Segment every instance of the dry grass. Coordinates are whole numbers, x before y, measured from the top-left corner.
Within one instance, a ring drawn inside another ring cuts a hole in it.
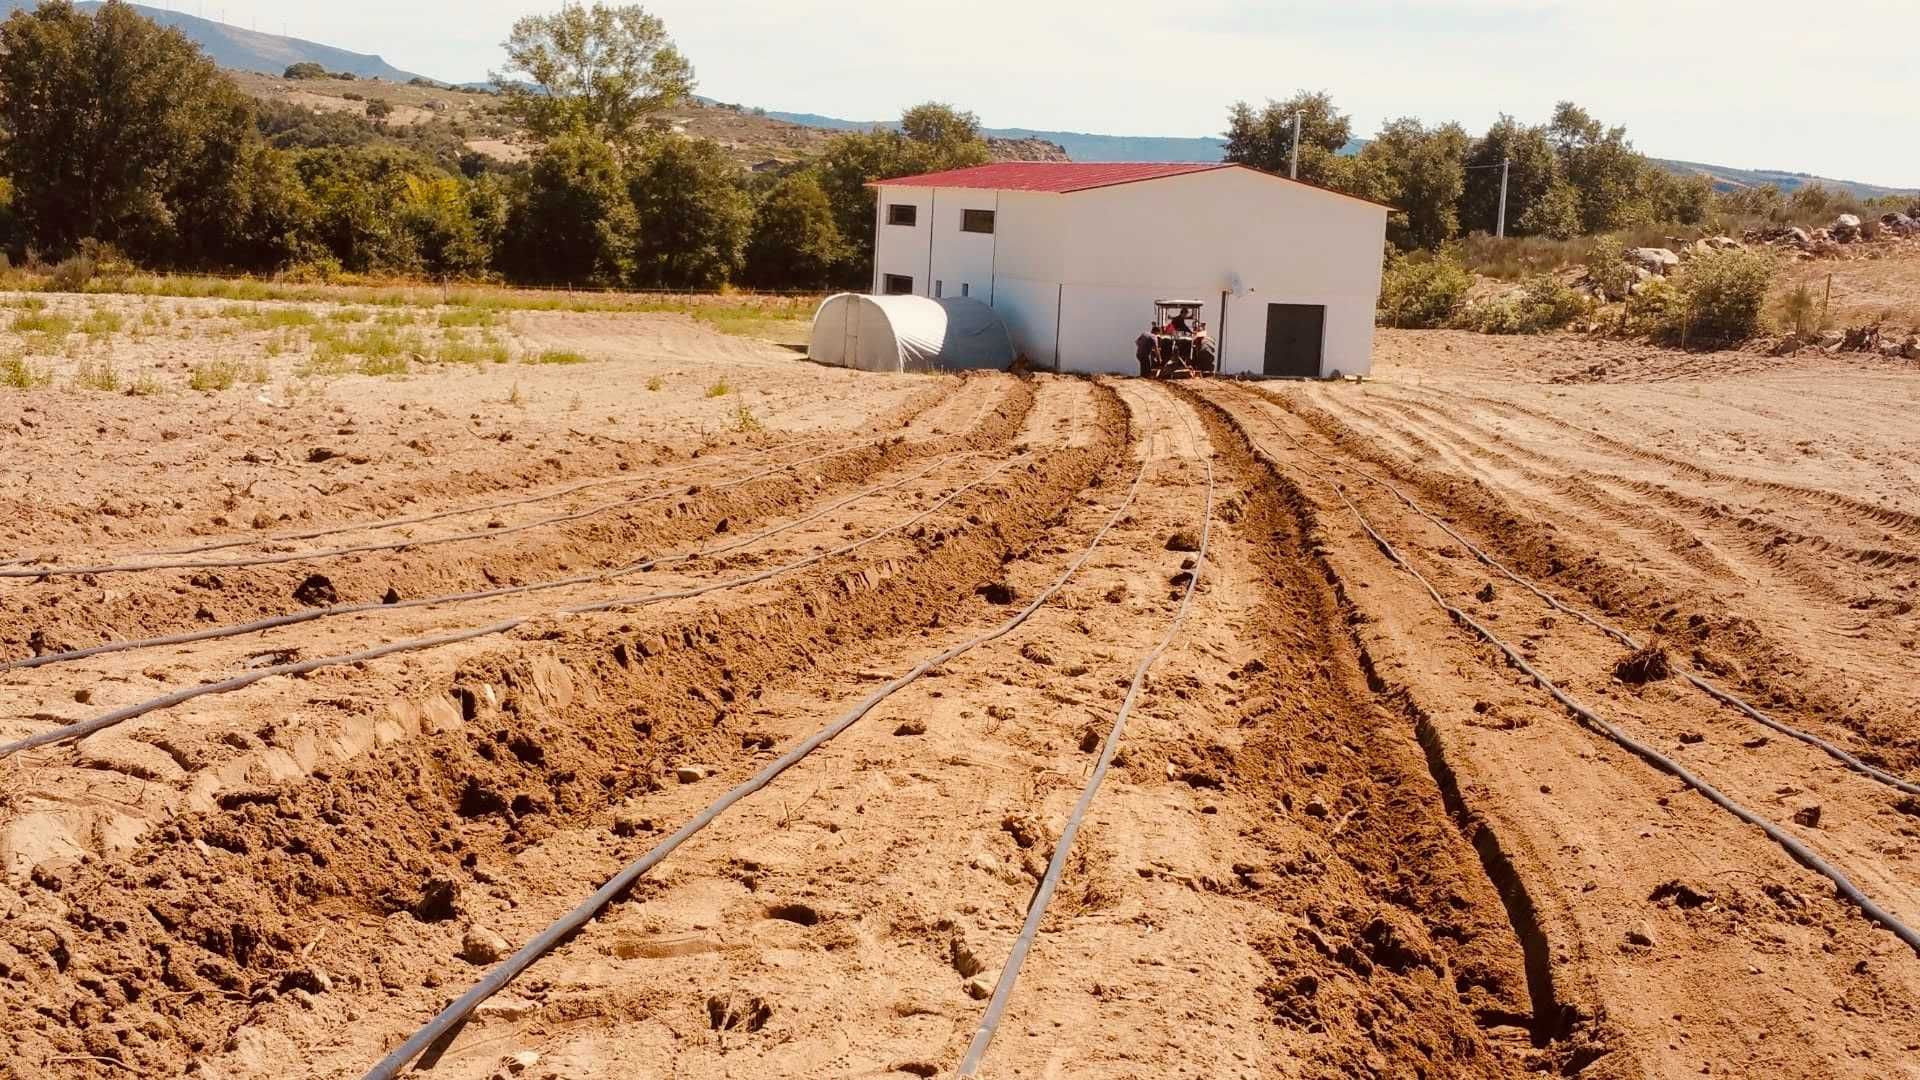
[[[197,391],[215,392],[230,389],[238,380],[241,374],[239,365],[225,360],[196,364],[192,367],[188,385],[190,389]]]
[[[1783,264],[1773,283],[1774,304],[1784,307],[1796,289],[1805,288],[1826,314],[1826,325],[1844,327],[1884,324],[1888,326],[1920,329],[1920,248],[1907,245],[1901,254],[1878,259],[1859,259],[1840,261],[1802,261]]]

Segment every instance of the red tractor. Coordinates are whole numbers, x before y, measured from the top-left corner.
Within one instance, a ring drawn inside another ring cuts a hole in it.
[[[1217,351],[1204,323],[1197,318],[1204,305],[1199,300],[1156,300],[1153,324],[1136,341],[1136,353],[1141,376],[1159,379],[1188,378],[1215,374],[1217,370]]]

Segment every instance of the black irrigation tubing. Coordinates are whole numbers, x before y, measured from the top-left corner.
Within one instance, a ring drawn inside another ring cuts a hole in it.
[[[1048,867],[1029,903],[1026,919],[997,981],[987,1007],[959,1067],[958,1076],[964,1079],[975,1076],[1002,1020],[1006,1006],[1048,906],[1064,874],[1073,843],[1123,739],[1126,722],[1142,690],[1150,669],[1171,645],[1190,610],[1208,554],[1215,489],[1211,455],[1206,456],[1207,490],[1202,531],[1194,565],[1177,612],[1160,641],[1141,659],[1102,748],[1102,752],[1055,845]]]
[[[1269,425],[1289,438],[1294,445],[1323,461],[1348,469],[1360,477],[1386,489],[1414,511],[1468,549],[1477,559],[1536,596],[1554,610],[1574,618],[1610,636],[1629,649],[1639,649],[1642,645],[1625,631],[1567,605],[1472,542],[1391,483],[1357,467],[1337,462],[1307,446],[1292,433],[1268,416]],[[1869,764],[1845,749],[1824,738],[1774,718],[1690,669],[1676,666],[1681,677],[1701,691],[1771,730],[1821,750],[1853,771],[1905,793],[1920,795],[1920,785]]]
[[[517,525],[428,538],[366,544],[268,556],[252,556],[242,559],[105,564],[86,566],[15,568],[0,569],[0,578],[35,579],[46,577],[179,569],[227,569],[325,559],[349,555],[409,549],[458,542],[488,539],[579,520],[673,496],[677,488],[567,514],[548,517]],[[710,485],[713,490],[731,488],[809,463],[850,452],[852,446],[773,466],[725,483]]]
[[[589,614],[699,596],[718,591],[750,585],[845,554],[916,524],[969,491],[1016,464],[1012,459],[955,490],[915,516],[856,541],[757,573],[690,587],[570,607],[508,619],[480,627],[420,638],[406,639],[360,652],[276,665],[220,681],[178,690],[160,697],[132,704],[92,719],[58,727],[0,745],[0,760],[24,751],[81,738],[130,720],[205,696],[232,693],[271,677],[300,675],[324,668],[355,664],[402,652],[421,651],[511,631],[543,615]]]
[[[1888,930],[1920,955],[1920,933],[1865,895],[1838,867],[1834,866],[1773,821],[1750,810],[1659,750],[1630,736],[1575,699],[1535,668],[1517,651],[1461,609],[1452,604],[1378,532],[1350,497],[1336,483],[1329,482],[1332,489],[1387,558],[1415,579],[1443,611],[1503,653],[1508,662],[1528,676],[1580,721],[1653,767],[1672,776],[1745,823],[1760,829],[1804,867],[1828,879],[1842,897],[1853,903],[1868,919]]]
[[[1045,590],[998,627],[926,658],[902,675],[876,689],[849,710],[732,789],[638,859],[628,864],[595,892],[490,971],[479,983],[453,1002],[365,1074],[365,1080],[391,1080],[414,1058],[453,1039],[474,1009],[583,927],[669,854],[735,804],[769,785],[775,778],[862,719],[885,700],[932,670],[983,644],[1003,637],[1026,621],[1074,577],[1133,503],[1147,470],[1144,462],[1125,498],[1072,564]]]
[[[596,488],[650,482],[712,464],[727,464],[755,459],[814,440],[804,437],[745,454],[713,459],[696,460],[668,469],[642,474],[584,482],[537,495],[399,518],[335,526],[310,531],[233,539],[191,546],[145,552],[153,556],[188,555],[241,547],[270,545],[363,531],[371,532],[430,522],[451,517],[482,513],[545,501]],[[0,561],[0,567],[31,565],[37,561],[33,556]]]
[[[819,508],[802,517],[715,546],[633,561],[609,570],[547,581],[389,602],[375,601],[306,609],[236,624],[150,638],[109,642],[82,648],[0,662],[0,673],[38,668],[112,653],[178,645],[234,637],[339,616],[462,603],[607,581],[673,564],[723,554],[808,523],[846,505],[918,481],[949,462],[943,460],[905,478],[859,491]],[[1029,455],[1023,453],[1010,461],[1015,462]]]

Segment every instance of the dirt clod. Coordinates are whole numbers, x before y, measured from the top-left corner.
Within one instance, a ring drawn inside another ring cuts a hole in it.
[[[420,896],[411,909],[418,920],[429,923],[445,921],[457,917],[460,892],[457,884],[448,878],[436,877],[428,880],[422,888]]]
[[[1628,654],[1615,664],[1612,675],[1619,681],[1636,686],[1667,679],[1672,675],[1671,658],[1665,647],[1655,640]]]
[[[293,590],[293,599],[308,607],[317,607],[330,606],[338,603],[339,599],[336,589],[328,577],[316,573],[308,576]]]
[[[497,962],[509,953],[509,944],[502,936],[488,928],[475,924],[465,930],[459,955],[461,959],[477,966],[489,965]]]
[[[927,725],[924,720],[915,718],[901,722],[894,730],[894,736],[915,736],[924,735],[927,730]]]
[[[1001,605],[1011,605],[1017,600],[1018,594],[1010,584],[1003,582],[993,582],[982,585],[977,589],[977,593],[990,604]]]
[[[1172,533],[1167,540],[1165,546],[1166,550],[1176,552],[1197,552],[1200,548],[1200,541],[1198,535],[1190,530],[1182,529]]]

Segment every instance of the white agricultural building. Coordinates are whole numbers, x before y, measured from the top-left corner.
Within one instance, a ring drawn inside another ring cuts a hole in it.
[[[1137,373],[1134,341],[1152,322],[1154,300],[1173,297],[1205,301],[1201,317],[1218,343],[1221,372],[1317,377],[1369,371],[1389,207],[1243,166],[1213,163],[1000,163],[878,182],[874,293],[973,298],[991,306],[1007,324],[1016,350],[1037,364],[1075,372]]]

